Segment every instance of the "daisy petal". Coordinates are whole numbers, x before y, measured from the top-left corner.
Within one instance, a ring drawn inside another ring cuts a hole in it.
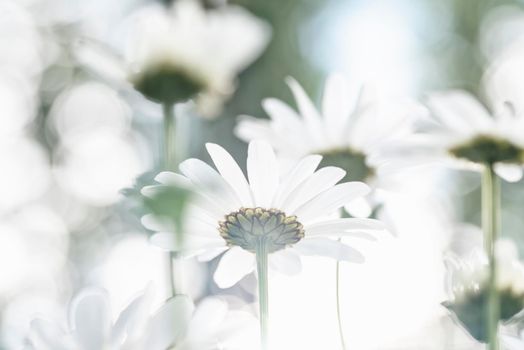
[[[71,308],[71,313],[72,327],[75,337],[83,350],[97,350],[102,349],[108,340],[111,323],[111,316],[109,302],[107,295],[104,291],[96,289],[86,289],[72,301]]]
[[[215,238],[211,237],[199,236],[193,234],[185,236],[185,240],[182,244],[178,242],[174,233],[170,232],[156,232],[150,239],[151,243],[156,246],[169,251],[199,251],[205,249],[219,248],[224,246],[224,241],[219,237]]]
[[[205,252],[197,256],[197,260],[201,262],[206,262],[211,260],[215,258],[221,254],[225,251],[229,249],[229,247],[227,246],[223,246],[223,247],[206,250]]]
[[[197,186],[201,188],[209,198],[216,202],[226,210],[231,211],[242,205],[237,199],[231,186],[212,168],[204,162],[200,160],[192,158],[184,161],[179,166],[180,170]]]
[[[154,231],[172,231],[174,230],[174,226],[171,220],[163,219],[159,217],[152,214],[147,214],[141,217],[141,222],[144,227],[149,230]]]
[[[285,80],[292,92],[296,101],[299,110],[309,131],[311,136],[313,137],[312,142],[318,141],[318,138],[322,136],[323,132],[323,126],[318,112],[311,100],[307,95],[299,83],[294,79],[289,77]]]
[[[346,261],[356,263],[363,263],[365,260],[362,254],[353,248],[338,241],[321,238],[314,238],[312,239],[305,239],[296,244],[294,247],[297,251],[304,255],[317,255],[332,258],[341,261]]]
[[[430,108],[444,125],[452,130],[460,132],[471,132],[473,126],[473,130],[485,129],[489,128],[492,123],[492,119],[486,109],[470,94],[464,91],[456,90],[455,91],[434,93],[429,97],[428,102]]]
[[[265,139],[278,150],[282,152],[289,152],[293,154],[305,154],[309,153],[311,145],[304,141],[316,136],[314,135],[310,136],[310,131],[302,121],[299,115],[289,106],[285,103],[275,98],[268,98],[263,100],[262,105],[264,109],[271,119],[272,122],[264,121],[271,131],[271,137]]]
[[[201,302],[197,307],[189,324],[186,339],[189,343],[194,342],[201,342],[206,339],[213,339],[217,331],[220,327],[226,316],[228,309],[227,305],[224,301],[217,298],[207,298]]]
[[[164,350],[170,348],[186,330],[194,309],[194,304],[188,297],[180,295],[172,298],[163,305],[152,318],[146,331],[144,339],[144,345],[142,348],[150,350]]]
[[[366,218],[372,215],[373,211],[373,206],[368,199],[364,197],[360,197],[353,200],[345,205],[344,206],[344,210],[348,213],[353,217]]]
[[[269,208],[270,206],[279,184],[279,177],[278,164],[272,148],[266,141],[252,141],[249,145],[248,151],[247,166],[249,181],[256,206]]]
[[[224,179],[234,190],[243,206],[250,207],[254,205],[249,185],[241,169],[231,155],[224,149],[220,146],[212,143],[207,143],[206,148],[214,163],[217,169]]]
[[[235,284],[248,274],[253,271],[255,260],[254,254],[235,246],[228,250],[221,258],[214,274],[214,279],[217,285],[221,288],[229,288]]]
[[[292,213],[297,208],[306,203],[319,194],[331,188],[332,187],[345,176],[346,172],[342,169],[335,167],[324,167],[312,175],[293,190],[283,201],[282,207],[286,213]]]
[[[370,233],[370,231],[381,231],[385,229],[384,223],[374,219],[356,218],[342,218],[340,219],[336,219],[324,221],[306,226],[305,230],[308,237],[320,237],[324,236],[345,237],[349,236],[354,237],[368,239],[373,241],[377,240],[376,236]]]
[[[500,177],[509,182],[516,182],[520,181],[523,175],[523,171],[522,166],[514,164],[505,164],[497,163],[499,164],[495,164],[495,171]]]
[[[278,143],[278,139],[274,137],[274,132],[267,120],[264,120],[250,116],[242,115],[238,117],[238,122],[234,130],[235,135],[240,139],[246,142],[253,140],[265,140],[273,144]]]
[[[287,198],[290,193],[305,180],[311,176],[315,171],[322,160],[322,156],[318,155],[310,155],[301,159],[294,167],[284,178],[281,183],[279,187],[278,193],[273,204],[276,207],[280,207],[283,200]]]
[[[302,270],[302,266],[300,258],[298,254],[291,248],[288,248],[283,250],[275,252],[269,256],[269,263],[270,267],[282,273],[287,275],[292,276],[299,274]]]
[[[179,174],[173,172],[165,171],[160,173],[155,177],[155,181],[156,181],[164,185],[168,185],[180,187],[184,188],[189,189],[192,187],[191,182],[188,178]]]
[[[339,184],[321,193],[311,200],[304,204],[294,211],[294,213],[299,219],[301,218],[320,217],[331,214],[354,199],[366,195],[370,191],[369,186],[361,182],[349,182],[345,183]],[[308,221],[303,219],[304,223]]]
[[[126,337],[133,339],[138,334],[142,331],[146,324],[147,319],[142,316],[149,313],[150,302],[153,291],[152,285],[148,285],[145,291],[133,300],[120,314],[112,330],[111,340],[113,347],[117,348],[123,342]]]
[[[350,114],[356,103],[358,96],[358,90],[350,91],[347,82],[344,77],[338,74],[332,74],[327,79],[324,90],[322,104],[322,112],[330,137],[337,139],[341,136],[346,122]]]

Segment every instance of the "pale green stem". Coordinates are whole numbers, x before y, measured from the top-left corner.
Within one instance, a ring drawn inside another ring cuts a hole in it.
[[[162,104],[163,112],[163,148],[162,146],[163,155],[162,168],[165,170],[174,170],[176,167],[176,149],[175,145],[176,139],[175,135],[176,123],[174,112],[174,105],[169,103]],[[176,254],[170,251],[167,255],[168,263],[168,279],[171,289],[171,293],[174,297],[177,293],[176,280],[174,276],[175,270],[176,272],[175,265]]]
[[[162,168],[165,170],[174,170],[176,167],[176,156],[175,138],[176,122],[174,114],[174,105],[167,103],[163,105],[163,129],[164,133],[163,138],[163,155],[164,155]]]
[[[484,234],[485,246],[485,251],[489,261],[488,297],[486,310],[487,314],[487,327],[488,339],[487,350],[499,350],[498,339],[498,328],[500,316],[500,302],[496,283],[497,281],[497,269],[495,251],[495,245],[499,234],[500,224],[499,212],[500,202],[500,183],[494,171],[492,164],[486,164],[482,180],[482,225]]]
[[[336,307],[339,332],[340,339],[341,345],[343,350],[346,350],[346,346],[344,334],[343,330],[341,313],[340,282],[340,261],[336,261]]]
[[[268,300],[268,256],[266,244],[262,238],[256,248],[256,257],[258,280],[259,304],[259,315],[260,325],[261,347],[262,350],[268,350],[269,338],[269,328],[268,330],[269,323]]]

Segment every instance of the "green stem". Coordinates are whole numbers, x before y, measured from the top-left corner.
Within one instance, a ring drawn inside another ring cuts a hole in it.
[[[268,350],[269,335],[268,324],[269,320],[268,303],[268,258],[267,247],[264,241],[262,239],[257,246],[256,251],[256,256],[258,280],[259,304],[260,335],[261,337],[261,350]]]
[[[163,155],[164,155],[162,168],[165,170],[174,170],[176,167],[176,155],[175,138],[176,122],[174,114],[174,105],[167,103],[163,105],[163,129],[164,133],[163,138],[164,143],[162,149],[163,147]]]
[[[337,261],[336,264],[336,307],[338,324],[340,340],[341,344],[343,350],[346,350],[346,345],[343,330],[341,314],[340,291],[340,261]]]
[[[487,164],[483,173],[482,186],[482,225],[484,234],[485,246],[485,251],[489,261],[488,298],[486,311],[487,313],[487,327],[488,339],[487,350],[499,350],[498,339],[498,328],[500,316],[500,302],[496,283],[497,281],[497,269],[495,251],[495,246],[498,236],[500,228],[499,208],[500,206],[500,184],[493,168],[493,164]]]
[[[162,167],[165,170],[173,170],[176,166],[176,149],[175,145],[176,139],[175,137],[176,123],[174,112],[174,105],[170,103],[166,103],[162,105],[163,111],[163,141],[162,150],[163,154]],[[170,252],[167,253],[168,265],[168,279],[171,290],[173,296],[177,295],[176,281],[174,275],[176,254]]]

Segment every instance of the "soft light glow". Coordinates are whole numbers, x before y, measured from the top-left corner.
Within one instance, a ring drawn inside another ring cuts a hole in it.
[[[104,263],[95,271],[93,275],[109,293],[113,307],[113,312],[118,312],[135,296],[150,284],[153,289],[153,303],[159,305],[170,296],[170,287],[167,283],[168,269],[168,253],[151,245],[146,237],[142,235],[130,235],[117,243]],[[201,264],[197,264],[193,261],[182,261],[179,270],[184,272],[174,278],[184,278],[183,282],[178,281],[177,285],[182,287],[181,293],[187,294],[194,298],[198,298],[202,293],[206,283],[204,273],[206,267]]]
[[[0,158],[3,164],[0,173],[0,184],[2,184],[2,194],[0,197],[0,212],[11,210],[23,204],[36,199],[41,196],[48,187],[50,179],[49,164],[43,149],[35,142],[26,138],[9,138],[5,139],[0,139]]]
[[[92,133],[86,133],[79,135],[62,149],[59,157],[60,163],[55,170],[59,181],[59,185],[80,199],[94,205],[100,206],[112,204],[120,197],[120,190],[131,185],[136,176],[144,170],[144,165],[138,156],[132,140],[108,131],[101,131]]]
[[[34,289],[48,291],[54,291],[57,286],[54,277],[64,266],[67,243],[66,228],[61,218],[47,208],[38,206],[28,206],[16,214],[5,217],[0,224],[0,281],[0,295],[8,295],[26,290]]]
[[[117,92],[105,85],[93,82],[88,82],[76,86],[68,90],[61,94],[54,104],[52,114],[52,124],[64,142],[74,142],[77,136],[87,132],[93,132],[109,130],[117,133],[127,131],[130,123],[131,111],[129,107],[117,93]]]
[[[346,73],[353,81],[360,81],[388,92],[402,95],[416,91],[414,71],[415,59],[415,42],[412,3],[400,1],[361,1],[334,5],[332,9],[325,14],[327,23],[325,31],[319,35],[318,44],[313,50],[316,54],[318,63],[328,71],[338,71]]]

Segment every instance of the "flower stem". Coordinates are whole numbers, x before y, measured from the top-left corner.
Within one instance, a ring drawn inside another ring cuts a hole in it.
[[[162,105],[163,111],[163,141],[162,150],[163,154],[162,167],[165,170],[174,170],[176,166],[176,157],[175,138],[176,122],[174,112],[174,105],[170,103],[165,103]],[[176,280],[174,276],[175,268],[175,263],[176,255],[172,252],[167,253],[168,265],[168,279],[171,290],[173,296],[177,295]]]
[[[346,350],[346,345],[343,330],[341,314],[340,291],[340,261],[337,261],[336,264],[336,307],[338,324],[340,340],[341,344],[343,350]]]
[[[163,138],[164,143],[162,149],[163,147],[163,166],[162,166],[164,170],[174,170],[176,166],[175,137],[175,127],[174,104],[166,103],[162,105],[163,107],[163,129],[164,133]]]
[[[268,258],[267,247],[262,238],[256,248],[256,257],[258,280],[259,304],[259,315],[260,325],[261,347],[262,350],[268,350],[269,336],[268,323],[269,319],[268,304]]]
[[[495,251],[495,245],[499,233],[500,221],[499,215],[500,199],[500,184],[493,168],[493,164],[486,164],[482,179],[482,224],[484,235],[484,239],[485,251],[489,261],[488,299],[486,311],[487,315],[487,331],[488,339],[487,350],[499,350],[498,339],[498,327],[500,316],[500,302],[497,287],[497,269]]]

